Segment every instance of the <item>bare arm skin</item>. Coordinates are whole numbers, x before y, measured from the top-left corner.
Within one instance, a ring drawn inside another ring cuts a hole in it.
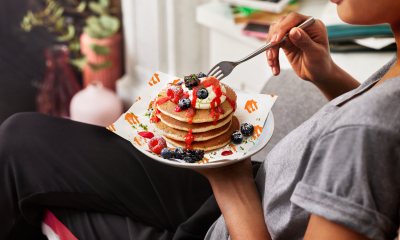
[[[264,219],[262,204],[260,196],[252,175],[252,168],[250,159],[245,160],[225,167],[210,169],[201,169],[195,170],[206,177],[210,182],[218,204],[221,210],[228,228],[229,234],[233,240],[272,240]],[[307,240],[334,240],[338,239],[345,240],[367,240],[370,239],[352,230],[341,225],[327,220],[312,213],[304,239]]]
[[[202,169],[194,170],[207,177],[212,187],[218,204],[221,210],[228,228],[228,230],[232,239],[243,239],[250,240],[255,239],[259,240],[264,239],[270,240],[271,238],[265,223],[260,195],[254,181],[252,173],[252,167],[250,159],[245,160],[225,167],[210,169]]]
[[[295,13],[291,13],[286,17],[282,17],[275,23],[271,25],[269,36],[267,41],[278,42],[290,31],[289,38],[277,46],[267,51],[267,55],[268,63],[271,68],[274,75],[279,75],[280,71],[279,58],[279,48],[282,48],[292,67],[296,74],[304,80],[309,81],[319,88],[328,100],[331,100],[342,94],[358,87],[361,84],[346,72],[335,64],[330,56],[329,45],[326,28],[322,21],[318,20],[311,26],[304,30],[297,28],[291,29],[310,17]]]

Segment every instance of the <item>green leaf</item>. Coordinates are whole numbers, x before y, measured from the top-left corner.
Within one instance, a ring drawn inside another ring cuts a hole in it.
[[[75,29],[73,25],[71,24],[69,24],[67,28],[67,34],[56,38],[56,40],[61,42],[65,41],[69,41],[70,40],[74,37],[75,33]]]
[[[88,64],[92,70],[96,72],[97,71],[103,69],[108,68],[112,66],[112,62],[109,60],[107,61],[106,61],[100,64],[96,64],[88,63]]]
[[[110,50],[109,47],[97,45],[98,44],[90,44],[89,46],[96,54],[101,55],[108,55],[110,54]]]
[[[57,29],[62,29],[64,25],[64,19],[65,21],[64,17],[59,18],[56,22],[55,27]]]
[[[102,38],[102,36],[101,32],[98,31],[91,26],[85,26],[83,29],[84,32],[88,34],[91,38],[95,38],[98,39]]]
[[[109,32],[107,37],[114,35],[119,30],[120,26],[120,22],[118,18],[111,16],[107,15],[103,15],[99,17],[99,22],[105,30],[108,30]]]
[[[64,8],[60,7],[61,8],[58,8],[56,12],[54,14],[55,17],[57,18],[61,17],[64,11]]]
[[[99,22],[98,17],[94,16],[89,16],[86,20],[86,24],[89,25],[95,25],[93,24],[99,25]]]
[[[110,0],[99,0],[99,4],[104,7],[108,8],[110,4]]]
[[[76,10],[81,13],[82,12],[85,10],[87,2],[86,4],[86,1],[84,1],[80,2],[81,3],[77,6]]]
[[[104,14],[106,13],[103,7],[98,3],[91,1],[93,2],[89,2],[89,9],[93,12],[99,14],[99,15]]]
[[[87,61],[87,57],[85,56],[81,57],[83,58],[75,59],[69,59],[69,63],[74,66],[76,66],[81,72],[83,69],[83,68],[85,65]]]
[[[73,41],[70,41],[69,46],[70,51],[75,52],[79,52],[80,48],[80,45],[79,38],[75,37]]]

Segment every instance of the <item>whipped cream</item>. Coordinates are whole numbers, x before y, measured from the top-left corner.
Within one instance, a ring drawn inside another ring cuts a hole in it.
[[[212,87],[213,86],[210,86],[205,89],[207,90],[209,95],[208,96],[206,99],[201,99],[197,98],[195,108],[198,109],[209,109],[210,107],[210,103],[216,98],[216,94],[213,92]],[[183,90],[189,94],[189,97],[192,102],[193,99],[193,90],[188,90],[190,89],[186,88],[185,84],[182,84],[182,86]],[[222,94],[220,98],[221,102],[221,105],[226,99],[226,97]],[[221,91],[224,93],[226,93],[226,89],[223,85],[219,84],[221,87]],[[207,78],[200,78],[199,80],[202,82]],[[215,107],[217,107],[217,103],[215,103]]]

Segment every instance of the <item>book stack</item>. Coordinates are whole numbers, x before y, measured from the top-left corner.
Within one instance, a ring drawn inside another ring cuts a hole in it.
[[[245,23],[249,21],[255,21],[259,22],[272,23],[276,21],[279,18],[283,16],[287,16],[288,14],[297,10],[299,6],[298,2],[296,1],[292,1],[287,4],[284,7],[281,12],[277,13],[275,12],[265,11],[258,9],[249,8],[244,6],[233,6],[232,4],[231,8],[233,15],[235,24],[236,23]]]

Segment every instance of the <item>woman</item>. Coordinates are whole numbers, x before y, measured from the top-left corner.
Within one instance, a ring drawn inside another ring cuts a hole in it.
[[[249,159],[227,167],[197,171],[208,179],[212,189],[202,176],[189,170],[168,167],[147,159],[124,140],[101,128],[36,114],[20,114],[9,119],[0,127],[0,239],[41,239],[39,226],[43,209],[53,206],[112,213],[130,217],[145,226],[164,231],[164,239],[201,239],[218,214],[214,205],[213,192],[223,215],[209,228],[206,239],[278,239],[393,239],[399,226],[400,184],[400,149],[399,145],[400,111],[398,104],[400,100],[400,64],[394,59],[361,85],[349,75],[332,62],[329,51],[326,29],[320,20],[304,31],[293,27],[309,17],[293,13],[279,20],[271,27],[270,40],[278,43],[290,29],[289,39],[280,44],[296,73],[303,79],[315,84],[331,102],[324,107],[309,120],[283,139],[269,154],[254,180],[251,163]],[[400,2],[395,0],[331,0],[338,4],[338,12],[343,21],[353,24],[371,24],[390,23],[398,43],[400,31]],[[279,75],[278,46],[266,54],[274,75]],[[150,233],[143,229],[133,236],[137,238],[156,239]],[[117,239],[110,234],[106,239]]]
[[[331,101],[309,120],[282,140],[268,155],[257,176],[255,185],[251,177],[249,162],[242,162],[231,167],[200,172],[209,179],[223,216],[211,227],[206,239],[227,239],[228,231],[232,239],[346,239],[393,239],[399,226],[400,212],[400,145],[400,108],[398,104],[400,100],[400,62],[395,58],[360,86],[358,82],[336,65],[330,58],[326,29],[320,20],[304,31],[294,27],[309,17],[293,13],[288,16],[279,19],[271,28],[269,36],[271,42],[279,42],[289,30],[289,39],[280,44],[297,75],[303,79],[312,82]],[[387,23],[391,26],[398,45],[400,41],[400,1],[390,0],[330,0],[337,5],[339,17],[348,24],[369,25]],[[279,74],[278,46],[267,52],[268,63],[275,75]]]

